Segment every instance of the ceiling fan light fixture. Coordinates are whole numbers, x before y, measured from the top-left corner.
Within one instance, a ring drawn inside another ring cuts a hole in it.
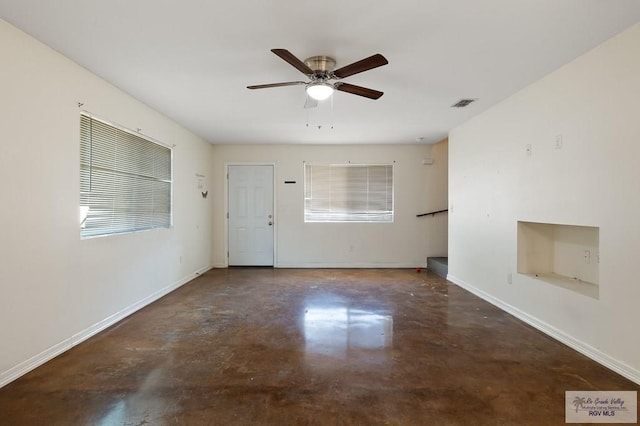
[[[333,86],[327,83],[315,83],[313,84],[309,84],[306,89],[308,95],[312,98],[319,101],[325,100],[333,94],[334,90]]]

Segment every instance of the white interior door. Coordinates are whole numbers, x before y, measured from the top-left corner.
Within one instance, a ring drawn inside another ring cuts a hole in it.
[[[274,254],[273,169],[273,165],[234,165],[228,167],[228,203],[229,213],[228,228],[229,266],[274,266]]]

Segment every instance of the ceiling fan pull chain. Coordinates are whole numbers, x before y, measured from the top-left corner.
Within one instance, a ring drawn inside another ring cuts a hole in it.
[[[331,122],[330,129],[333,130],[334,128],[334,98],[335,97],[331,96],[330,106],[331,110]]]

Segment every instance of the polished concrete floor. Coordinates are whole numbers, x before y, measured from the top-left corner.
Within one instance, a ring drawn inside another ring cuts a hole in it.
[[[0,425],[559,425],[564,424],[564,392],[568,390],[640,390],[639,386],[606,369],[430,272],[410,270],[310,270],[236,268],[213,270],[0,390]]]

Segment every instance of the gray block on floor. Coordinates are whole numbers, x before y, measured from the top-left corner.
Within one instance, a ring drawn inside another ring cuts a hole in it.
[[[448,257],[428,257],[427,260],[427,268],[431,271],[440,276],[446,278],[448,273]]]

